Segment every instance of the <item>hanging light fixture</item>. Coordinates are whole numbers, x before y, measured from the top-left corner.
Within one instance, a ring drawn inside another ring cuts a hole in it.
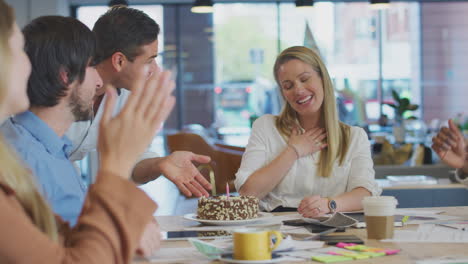
[[[196,13],[212,13],[213,11],[213,4],[212,0],[195,0],[195,2],[192,8],[191,7],[191,12]]]
[[[128,6],[129,5],[127,0],[111,0],[108,2],[108,6],[110,7],[118,5]]]
[[[313,0],[295,0],[296,9],[297,8],[305,9],[309,8],[313,8],[314,2]]]
[[[370,0],[371,8],[374,9],[382,10],[383,9],[387,9],[389,7],[390,3],[390,1],[388,0]]]

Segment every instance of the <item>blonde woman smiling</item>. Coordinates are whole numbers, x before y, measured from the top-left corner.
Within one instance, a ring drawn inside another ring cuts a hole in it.
[[[286,104],[279,116],[267,115],[260,117],[253,125],[252,133],[239,170],[236,175],[235,185],[241,195],[253,195],[261,199],[260,206],[265,211],[287,211],[296,210],[305,217],[315,217],[337,211],[351,211],[363,209],[361,202],[364,196],[379,195],[381,191],[374,179],[374,173],[370,150],[370,144],[364,130],[341,123],[338,119],[334,89],[327,70],[318,54],[306,47],[292,47],[283,51],[276,60],[274,68],[274,75]]]

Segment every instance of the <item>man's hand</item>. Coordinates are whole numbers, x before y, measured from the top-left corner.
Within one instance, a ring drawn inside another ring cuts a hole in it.
[[[210,157],[202,155],[198,155],[188,151],[176,151],[164,158],[160,165],[161,170],[164,176],[174,183],[185,196],[190,197],[193,195],[197,197],[204,196],[209,196],[207,190],[211,190],[211,185],[196,168],[192,162],[194,161],[200,163],[206,163],[210,162]]]
[[[432,147],[434,150],[444,163],[454,168],[461,168],[464,166],[467,153],[465,149],[465,142],[464,137],[452,120],[449,120],[449,128],[443,127],[437,135],[432,139],[433,143]]]

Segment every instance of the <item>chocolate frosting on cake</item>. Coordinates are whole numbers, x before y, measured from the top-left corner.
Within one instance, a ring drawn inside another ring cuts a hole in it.
[[[216,197],[201,197],[198,202],[198,207],[197,212],[198,218],[208,220],[241,220],[254,218],[258,218],[259,202],[258,198],[251,196],[218,196]]]

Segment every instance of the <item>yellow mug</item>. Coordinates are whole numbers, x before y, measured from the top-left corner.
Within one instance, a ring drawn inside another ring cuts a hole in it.
[[[272,251],[278,247],[282,240],[282,234],[278,231],[269,231],[258,229],[240,229],[234,231],[233,237],[234,243],[234,251],[233,258],[237,260],[270,260],[272,257]],[[276,236],[276,242],[272,245],[271,237]]]

